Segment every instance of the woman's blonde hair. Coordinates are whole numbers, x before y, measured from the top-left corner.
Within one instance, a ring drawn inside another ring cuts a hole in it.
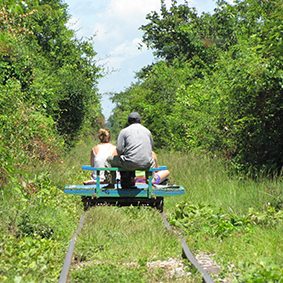
[[[107,129],[101,129],[99,130],[99,134],[98,136],[102,144],[103,143],[108,143],[110,140],[110,131]]]

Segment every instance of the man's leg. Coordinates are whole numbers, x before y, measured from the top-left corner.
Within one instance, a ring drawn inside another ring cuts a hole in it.
[[[117,155],[113,156],[108,156],[106,160],[104,165],[109,168],[114,167],[119,167],[121,168],[122,166],[120,161],[120,157]],[[107,183],[112,184],[114,185],[116,181],[116,171],[105,171],[105,179]]]
[[[154,183],[157,177],[155,172],[152,172],[152,185]],[[154,159],[152,163],[150,166],[150,168],[156,168],[156,164]],[[149,175],[147,171],[146,173],[146,181],[148,184],[149,180]]]

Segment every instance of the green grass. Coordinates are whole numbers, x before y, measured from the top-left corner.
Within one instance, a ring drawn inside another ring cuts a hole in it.
[[[158,156],[160,165],[166,165],[171,173],[169,177],[173,183],[181,185],[185,188],[185,195],[183,196],[165,199],[165,209],[170,210],[180,201],[191,201],[195,203],[199,203],[203,202],[215,205],[223,208],[225,212],[235,213],[239,215],[248,213],[250,207],[260,210],[264,209],[267,203],[273,203],[279,200],[282,193],[282,179],[277,179],[271,180],[266,178],[258,181],[247,179],[245,180],[236,176],[231,177],[221,161],[217,159],[211,159],[204,156],[197,156],[190,153],[186,154],[162,152]]]
[[[173,233],[167,230],[158,211],[153,209],[132,207],[122,208],[104,206],[90,209],[87,213],[84,226],[79,236],[77,241],[74,255],[77,261],[77,265],[73,266],[73,270],[70,274],[70,282],[88,282],[92,274],[96,274],[96,282],[173,282],[197,282],[200,280],[200,276],[193,276],[189,278],[186,276],[180,278],[176,277],[171,278],[160,268],[151,270],[145,265],[149,262],[160,260],[168,260],[168,258],[175,258],[181,261],[182,249],[178,239]],[[85,263],[88,263],[83,267],[81,265]]]
[[[243,179],[238,176],[231,176],[221,161],[191,154],[184,154],[161,152],[158,157],[161,165],[166,165],[171,172],[170,179],[175,183],[184,186],[186,195],[165,199],[165,210],[170,212],[169,218],[175,218],[174,223],[181,228],[191,249],[196,253],[200,250],[215,254],[215,260],[222,268],[222,277],[228,277],[235,282],[282,282],[277,280],[283,280],[283,237],[281,237],[283,230],[283,196],[282,181],[281,177],[273,178],[264,178],[257,180],[247,178]],[[180,203],[187,205],[184,209],[180,207]]]
[[[75,254],[82,252],[86,256],[89,252],[91,259],[96,260],[109,261],[113,263],[134,261],[152,260],[156,257],[164,259],[170,256],[176,256],[181,254],[181,248],[176,237],[169,231],[165,227],[157,210],[151,210],[144,208],[137,209],[136,207],[120,208],[105,206],[93,208],[89,211],[86,218],[84,227],[78,239],[78,248]]]
[[[172,225],[176,225],[175,229],[180,229],[193,253],[200,251],[214,254],[215,261],[223,268],[220,277],[228,277],[234,282],[281,282],[283,275],[283,242],[282,181],[281,177],[254,180],[231,175],[220,160],[190,153],[185,154],[160,151],[158,157],[160,165],[166,165],[171,173],[169,177],[174,184],[182,185],[185,189],[185,195],[165,198],[165,210]],[[66,184],[80,184],[89,178],[90,172],[81,170],[81,165],[89,163],[90,150],[97,142],[91,140],[81,143],[55,163],[29,168],[29,173],[14,174],[14,178],[1,190],[0,217],[0,282],[11,282],[16,279],[20,282],[57,282],[63,264],[65,253],[72,236],[76,230],[83,208],[80,197],[63,194],[62,190]],[[181,260],[181,247],[175,235],[166,230],[158,212],[150,209],[138,208],[95,207],[88,211],[84,226],[78,238],[75,249],[76,258],[70,276],[70,282],[93,282],[93,275],[97,278],[96,282],[184,282],[199,282],[200,278],[195,273],[187,278],[170,278],[167,271],[161,268],[149,270],[145,263],[160,260],[165,260],[171,257]]]

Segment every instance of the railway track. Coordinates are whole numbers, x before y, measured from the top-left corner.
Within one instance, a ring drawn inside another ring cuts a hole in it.
[[[71,266],[72,258],[74,250],[75,244],[76,239],[82,227],[86,212],[84,212],[79,222],[78,228],[71,240],[65,259],[63,267],[60,274],[59,283],[66,283],[68,278],[68,274]],[[180,237],[179,238],[183,248],[183,257],[187,259],[200,273],[202,275],[203,283],[212,283],[214,282],[210,276],[194,256],[187,245],[184,239]],[[174,233],[173,229],[171,227],[167,221],[164,212],[161,212],[161,216],[166,227],[166,228]],[[216,267],[211,267],[214,268]]]
[[[212,283],[214,282],[207,272],[205,270],[196,259],[191,252],[189,248],[183,238],[180,237],[179,239],[180,239],[183,249],[183,253],[184,255],[193,266],[201,273],[203,280],[204,283]],[[162,211],[161,215],[164,223],[167,229],[173,232],[174,232],[166,219],[164,211],[163,213]]]

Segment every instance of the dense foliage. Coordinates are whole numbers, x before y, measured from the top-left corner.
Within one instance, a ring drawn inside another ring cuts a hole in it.
[[[96,131],[104,119],[101,113],[97,83],[101,75],[101,71],[95,60],[95,53],[92,40],[78,40],[74,31],[67,27],[68,20],[67,5],[58,0],[23,1],[11,0],[0,0],[0,199],[0,282],[57,282],[63,262],[68,242],[73,233],[82,210],[80,202],[65,195],[49,178],[50,164],[58,170],[61,178],[67,170],[57,166],[64,165],[61,154],[86,132],[91,133],[89,129]]]
[[[77,40],[74,31],[67,28],[67,5],[60,0],[0,0],[0,258],[0,282],[57,282],[69,241],[74,233],[83,208],[80,198],[64,194],[61,189],[67,184],[81,184],[89,175],[78,169],[89,161],[89,150],[94,141],[82,142],[59,158],[66,144],[71,145],[90,129],[96,130],[103,122],[96,85],[102,71],[96,64],[92,41]],[[162,1],[161,15],[155,12],[147,16],[150,23],[140,28],[144,31],[144,43],[154,50],[158,62],[142,69],[137,75],[138,81],[123,92],[112,95],[117,105],[111,119],[113,133],[124,127],[128,113],[133,110],[141,112],[143,123],[152,131],[157,147],[168,147],[182,151],[197,149],[226,157],[237,170],[280,169],[282,164],[282,20],[282,4],[278,1],[244,0],[232,6],[220,0],[213,16],[206,13],[199,15],[185,4],[177,6],[174,0],[169,11]],[[282,183],[280,178],[255,181],[230,178],[219,160],[206,155],[196,159],[192,154],[165,151],[167,155],[158,157],[160,162],[175,161],[170,163],[171,180],[186,187],[186,194],[166,201],[166,209],[171,210],[170,219],[172,224],[191,240],[194,250],[202,250],[217,254],[222,263],[222,277],[230,273],[244,282],[282,281]],[[121,225],[121,231],[99,229],[100,235],[91,224],[83,240],[83,251],[92,257],[105,255],[104,248],[116,248],[127,257],[131,253],[115,244],[109,246],[107,240],[118,242],[137,254],[129,261],[140,259],[141,269],[131,268],[129,273],[124,264],[112,269],[113,257],[121,265],[121,258],[116,251],[110,255],[111,265],[103,264],[93,269],[86,265],[86,269],[76,270],[74,276],[83,280],[97,274],[104,280],[120,276],[132,280],[147,280],[144,265],[149,254],[156,255],[156,236],[146,237],[141,233],[141,219],[147,219],[146,227],[152,232],[164,229],[140,210],[131,208],[115,222],[106,220],[114,217],[101,207],[107,217],[98,212],[96,224]],[[125,220],[137,230],[135,234],[144,240],[144,254],[137,248],[137,236],[131,241],[126,237]],[[169,237],[165,236],[166,241],[157,242],[166,246],[164,257],[172,256],[172,248]],[[90,234],[97,238],[88,243]],[[207,205],[199,202],[205,199],[209,201]],[[80,255],[80,261],[88,258]],[[244,211],[251,206],[249,213]]]
[[[48,174],[41,174],[43,175],[30,176],[29,182],[22,184],[18,182],[12,182],[1,192],[0,213],[1,217],[0,228],[0,241],[1,245],[0,258],[0,282],[57,282],[64,262],[65,253],[68,247],[68,243],[74,232],[82,210],[78,199],[66,195],[62,191],[51,184]]]
[[[137,75],[137,82],[122,92],[111,95],[116,106],[110,121],[114,130],[123,127],[128,113],[134,110],[141,112],[143,122],[153,133],[157,148],[165,147],[177,150],[189,150],[198,149],[227,158],[234,169],[241,172],[249,170],[256,173],[263,169],[277,172],[283,166],[283,145],[282,132],[283,107],[282,94],[283,90],[282,63],[282,1],[267,1],[243,0],[230,5],[224,1],[217,1],[217,6],[213,14],[207,13],[199,14],[186,3],[179,5],[174,0],[168,10],[163,1],[160,13],[154,12],[147,15],[149,23],[139,28],[144,32],[143,42],[154,51],[157,62],[142,69]]]
[[[52,159],[53,148],[63,143],[72,144],[73,140],[83,131],[91,126],[97,129],[97,122],[102,120],[98,91],[96,87],[97,81],[101,75],[101,70],[96,64],[95,58],[96,54],[94,50],[92,41],[77,40],[74,31],[66,27],[69,17],[67,10],[67,5],[58,0],[46,1],[6,1],[1,1],[0,20],[0,102],[1,109],[0,118],[0,138],[1,174],[6,176],[8,163],[11,158],[18,159],[13,163],[21,163],[26,157],[43,160]]]

